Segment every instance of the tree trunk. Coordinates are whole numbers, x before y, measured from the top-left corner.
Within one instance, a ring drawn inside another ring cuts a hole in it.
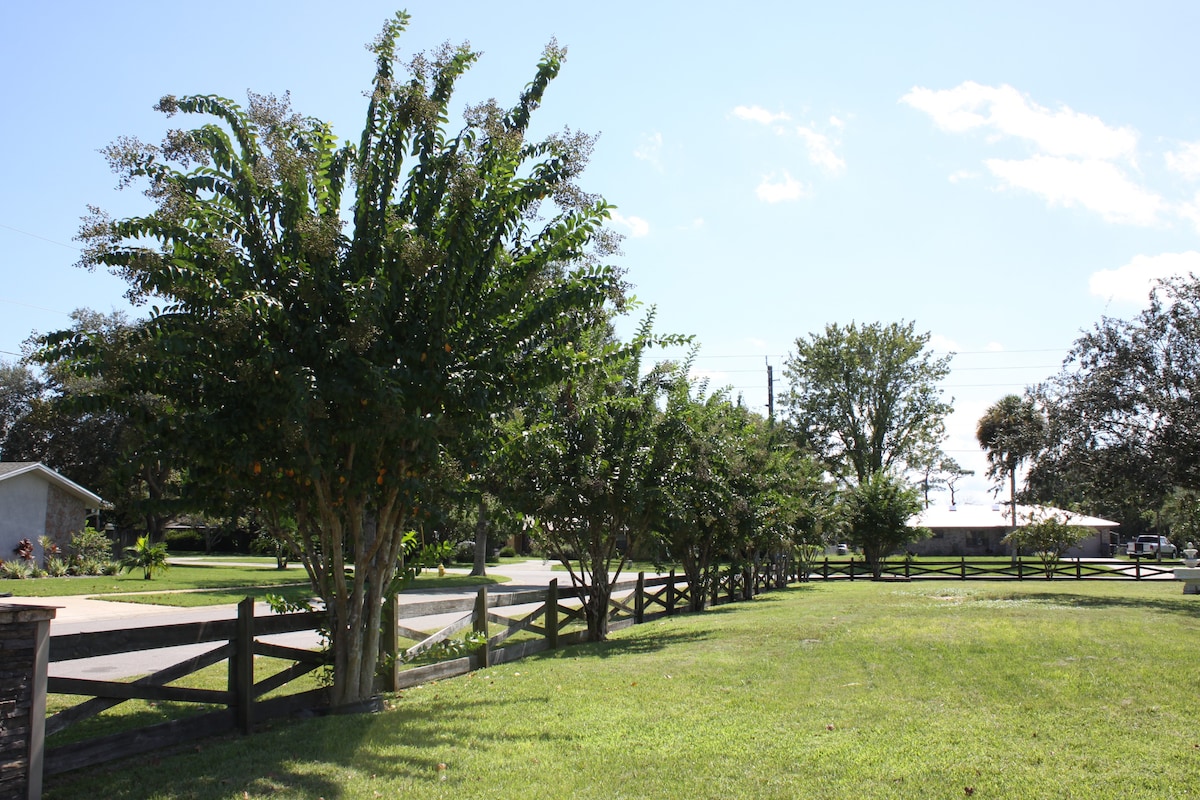
[[[482,494],[478,501],[475,531],[474,562],[469,576],[486,576],[487,534],[488,526],[487,509]]]

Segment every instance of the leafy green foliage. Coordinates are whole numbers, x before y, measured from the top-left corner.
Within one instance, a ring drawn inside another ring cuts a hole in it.
[[[917,333],[913,322],[888,324],[827,325],[824,332],[796,340],[796,351],[787,358],[784,372],[791,385],[781,398],[788,413],[788,424],[799,442],[813,451],[840,482],[861,481],[882,471],[919,468],[924,452],[941,441],[951,405],[943,401],[937,383],[949,373],[950,356],[936,358],[926,349],[931,335]]]
[[[1046,444],[1046,423],[1043,415],[1032,398],[1009,394],[988,408],[977,423],[976,437],[981,447],[986,451],[988,462],[987,477],[1002,479],[1007,476],[1010,488],[1009,497],[1013,525],[1017,525],[1016,508],[1016,474],[1021,464],[1034,457]]]
[[[923,508],[917,491],[898,477],[879,471],[846,492],[843,498],[843,519],[851,544],[861,548],[865,558],[875,577],[879,577],[884,558],[915,538],[929,535],[928,530],[910,527],[907,522]]]
[[[150,580],[157,573],[167,571],[170,567],[167,557],[167,547],[165,543],[151,543],[149,536],[138,537],[133,546],[126,547],[120,562],[121,570],[128,572],[141,568],[145,580]]]
[[[1194,276],[1163,281],[1157,286],[1148,307],[1132,319],[1104,318],[1076,341],[1059,374],[1037,388],[1036,394],[1048,417],[1047,448],[1033,461],[1028,478],[1034,496],[1064,507],[1080,506],[1121,522],[1124,534],[1133,535],[1152,526],[1152,515],[1177,488],[1200,491],[1200,409],[1194,399],[1200,395],[1200,281]]]
[[[164,421],[189,457],[188,480],[210,502],[248,491],[255,507],[298,522],[290,541],[333,617],[334,703],[356,701],[372,693],[382,598],[400,567],[407,532],[421,529],[445,488],[439,465],[464,436],[567,375],[576,356],[562,319],[593,312],[621,292],[618,275],[594,262],[608,252],[605,203],[577,186],[592,140],[570,132],[527,141],[530,118],[562,63],[563,51],[551,45],[512,109],[488,102],[471,108],[460,131],[446,130],[453,85],[478,56],[466,47],[444,48],[397,70],[396,42],[408,19],[399,13],[372,44],[377,68],[359,143],[339,144],[326,123],[291,112],[286,99],[251,94],[247,108],[215,96],[163,97],[159,110],[211,119],[197,129],[173,131],[159,147],[125,138],[105,151],[123,183],[143,181],[156,210],[119,221],[95,211],[82,232],[85,266],[104,266],[128,279],[131,297],[159,302],[131,343],[137,363],[115,356],[97,338],[75,331],[46,338],[43,359],[73,363],[81,373],[103,375],[116,395],[160,397]]]
[[[1089,532],[1087,528],[1069,525],[1069,520],[1057,514],[1031,513],[1025,522],[1008,533],[1001,541],[1014,547],[1014,550],[1033,551],[1041,561],[1047,578],[1053,578],[1056,564],[1067,550],[1076,545]]]
[[[660,364],[641,374],[642,353],[657,341],[650,334],[651,317],[646,320],[632,343],[617,347],[606,325],[598,325],[585,334],[584,347],[599,363],[575,373],[510,423],[512,435],[503,455],[512,477],[509,501],[529,518],[535,545],[568,568],[573,585],[581,590],[590,639],[597,641],[606,638],[608,601],[631,548],[650,533],[657,514],[658,489],[672,454],[670,436],[661,435],[663,417],[658,404],[679,372],[672,364]]]

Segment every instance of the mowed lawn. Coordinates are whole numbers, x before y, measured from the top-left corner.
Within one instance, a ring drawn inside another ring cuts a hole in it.
[[[806,585],[695,615],[677,616],[616,632],[608,643],[575,647],[406,691],[384,713],[281,723],[253,737],[215,740],[176,755],[149,758],[50,781],[46,798],[521,798],[1194,798],[1200,796],[1200,726],[1194,695],[1200,674],[1200,597],[1181,595],[1180,583],[1023,582],[823,583]]]

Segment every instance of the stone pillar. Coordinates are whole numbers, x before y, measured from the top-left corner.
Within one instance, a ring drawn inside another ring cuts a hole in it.
[[[40,800],[42,787],[50,622],[56,615],[56,608],[0,603],[0,800]]]

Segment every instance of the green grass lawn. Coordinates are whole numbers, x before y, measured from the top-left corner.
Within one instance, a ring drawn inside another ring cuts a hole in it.
[[[270,586],[308,581],[303,569],[276,570],[273,566],[252,567],[224,566],[212,564],[181,564],[155,576],[152,580],[144,580],[141,570],[109,576],[87,576],[0,581],[0,590],[11,593],[15,596],[36,597],[209,589],[217,589],[235,586]]]
[[[94,595],[107,600],[186,607],[235,603],[247,596],[263,597],[267,592],[297,598],[311,591],[306,573],[301,566],[278,571],[272,558],[269,566],[232,566],[215,563],[205,564],[195,563],[177,564],[147,582],[140,570],[112,576],[88,576],[0,581],[0,590],[24,597],[44,597],[78,595]],[[501,583],[508,579],[501,577],[472,577],[450,573],[441,578],[433,571],[419,575],[409,589],[417,591]],[[125,595],[120,597],[102,597],[114,594]]]
[[[72,798],[471,798],[660,797],[715,798],[1196,798],[1200,769],[1200,736],[1190,696],[1199,676],[1200,598],[1181,595],[1178,583],[1113,583],[1057,581],[1020,583],[817,583],[695,615],[667,618],[617,632],[608,643],[576,647],[402,692],[386,713],[281,723],[251,738],[216,740],[175,756],[149,758],[50,782],[48,800]]]

